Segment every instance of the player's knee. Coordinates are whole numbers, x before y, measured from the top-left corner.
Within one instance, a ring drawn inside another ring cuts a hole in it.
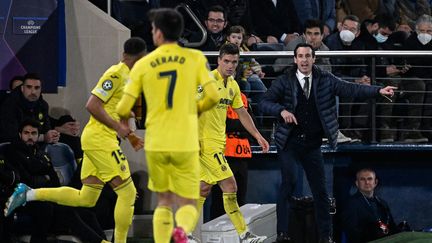
[[[114,189],[114,190],[117,195],[119,199],[119,200],[123,200],[127,201],[132,205],[134,204],[136,197],[137,191],[131,179],[129,178],[126,182],[119,186]]]
[[[228,178],[220,183],[221,188],[222,192],[227,193],[236,193],[237,191],[237,185],[235,180],[233,179],[235,178]]]
[[[210,194],[212,186],[213,185],[210,185],[206,183],[201,183],[200,190],[200,196],[205,197],[206,197]]]
[[[103,186],[104,185],[84,185],[80,193],[80,206],[85,207],[94,207],[96,204],[101,193]]]

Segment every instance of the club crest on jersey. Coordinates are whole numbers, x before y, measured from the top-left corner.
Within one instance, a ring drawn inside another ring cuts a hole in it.
[[[227,169],[228,168],[224,165],[221,165],[221,169],[222,171],[226,171]]]
[[[107,91],[111,90],[113,87],[113,82],[110,80],[105,80],[102,84],[102,88]]]
[[[44,116],[42,112],[39,112],[38,114],[38,118],[39,120],[43,120]]]
[[[233,88],[232,90],[230,87],[229,92],[230,97],[233,97],[234,95],[234,93]]]

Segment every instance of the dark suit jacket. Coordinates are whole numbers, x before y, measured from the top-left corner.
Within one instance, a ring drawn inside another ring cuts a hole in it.
[[[335,96],[346,97],[358,97],[371,98],[379,96],[380,87],[376,86],[372,86],[362,85],[345,81],[326,71],[324,71],[314,65],[312,72],[312,90],[316,99],[317,110],[325,135],[329,140],[329,144],[334,147],[336,146],[338,125],[336,107],[336,101]],[[259,105],[262,112],[276,117],[278,122],[275,133],[275,142],[278,149],[284,149],[286,143],[295,124],[286,124],[282,122],[280,112],[285,109],[293,114],[297,106],[297,79],[296,75],[297,67],[290,70],[273,81],[271,86],[265,94]]]
[[[355,194],[351,196],[345,208],[342,213],[342,225],[343,229],[347,236],[349,243],[357,243],[371,241],[380,238],[384,236],[381,232],[378,226],[377,221],[377,217],[374,213],[372,209],[368,204],[363,195],[358,191]],[[376,196],[374,197],[377,199],[379,208],[384,211],[388,215],[387,219],[383,219],[383,221],[389,221],[383,223],[388,223],[390,232],[389,234],[397,233],[397,229],[393,217],[387,204],[384,200]]]

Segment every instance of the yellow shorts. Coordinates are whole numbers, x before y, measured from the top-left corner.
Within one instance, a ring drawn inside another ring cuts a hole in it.
[[[200,168],[199,163],[199,152],[171,152],[149,151],[145,151],[149,176],[149,181],[148,186],[150,190],[157,192],[172,192],[182,197],[190,199],[198,199],[199,197],[200,186],[199,175]]]
[[[113,151],[93,150],[85,150],[83,158],[81,174],[81,179],[85,179],[89,176],[96,176],[105,183],[111,181],[114,177],[119,176],[124,180],[130,177],[130,171],[127,159],[119,147]]]
[[[215,148],[209,148],[201,149],[200,158],[201,172],[200,179],[206,183],[214,185],[218,182],[233,176],[233,174],[226,159],[224,155],[224,148]]]

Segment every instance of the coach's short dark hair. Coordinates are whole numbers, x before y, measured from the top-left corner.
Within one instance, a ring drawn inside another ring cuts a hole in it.
[[[141,38],[139,37],[132,37],[125,42],[123,47],[124,49],[124,53],[126,54],[133,55],[137,55],[147,50],[146,42]]]
[[[300,43],[295,47],[294,52],[294,57],[297,57],[297,50],[301,47],[306,47],[311,49],[312,51],[312,57],[315,57],[315,52],[312,46],[313,45],[311,45],[307,43]]]
[[[149,17],[150,21],[154,24],[154,27],[160,30],[164,36],[164,39],[168,41],[177,41],[181,36],[183,32],[184,28],[184,21],[182,15],[177,11],[173,9],[165,8],[161,8],[157,9],[154,9],[149,12]]]
[[[225,55],[240,55],[240,51],[238,46],[232,43],[226,43],[222,45],[219,52],[219,58],[221,58]]]

